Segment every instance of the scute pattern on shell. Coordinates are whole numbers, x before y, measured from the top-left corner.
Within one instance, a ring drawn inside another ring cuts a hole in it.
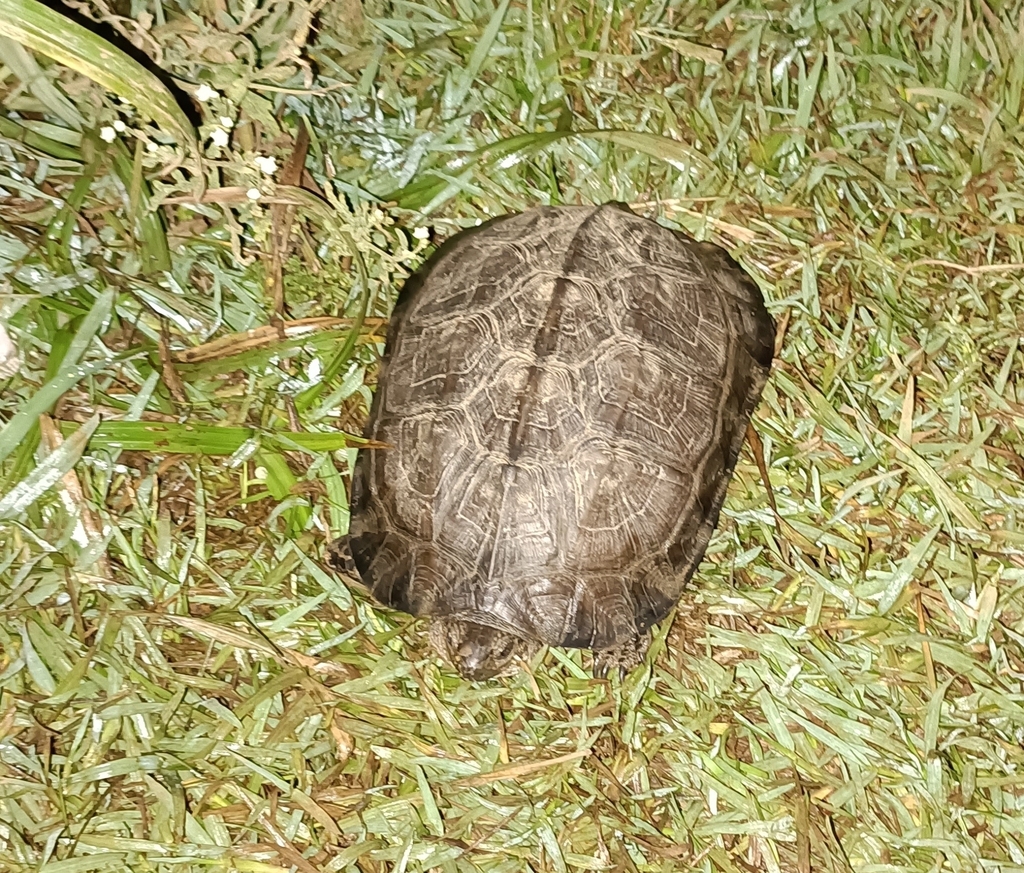
[[[704,553],[772,357],[774,326],[757,287],[724,251],[637,216],[620,204],[595,207],[546,207],[500,218],[450,239],[404,288],[392,318],[382,370],[365,435],[394,448],[360,452],[353,481],[351,549],[361,576],[381,603],[421,616],[456,616],[542,643],[606,650],[643,635],[672,609]]]

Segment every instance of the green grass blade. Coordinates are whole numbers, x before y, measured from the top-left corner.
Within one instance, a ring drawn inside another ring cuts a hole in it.
[[[510,0],[502,0],[474,48],[466,67],[457,73],[451,86],[445,93],[442,102],[442,118],[449,119],[458,114],[490,53],[500,31],[510,4]]]
[[[12,519],[22,513],[60,480],[77,463],[99,422],[99,415],[94,415],[78,429],[57,449],[42,462],[24,479],[0,498],[0,520]]]
[[[159,78],[119,49],[79,24],[34,0],[0,0],[0,33],[86,76],[133,105],[140,112],[148,116],[167,133],[173,134],[180,144],[188,148],[197,149],[195,130],[169,90]]]
[[[32,54],[19,42],[8,37],[0,37],[0,57],[15,75],[26,84],[31,93],[55,116],[61,119],[72,128],[79,129],[85,125],[85,119],[75,106],[45,74]]]
[[[192,455],[231,456],[249,440],[258,439],[265,445],[272,445],[288,451],[299,449],[315,454],[336,451],[363,443],[362,438],[340,432],[292,432],[277,434],[248,427],[237,427],[195,423],[154,422],[146,421],[110,421],[100,423],[90,439],[91,450],[132,451]],[[62,428],[69,433],[73,428],[73,422],[62,422]]]
[[[113,301],[113,292],[107,291],[98,297],[90,311],[84,318],[61,360],[57,373],[32,396],[15,414],[0,431],[0,462],[16,450],[35,425],[39,415],[49,411],[61,396],[83,379],[101,371],[109,365],[109,360],[99,360],[83,365],[78,363],[108,317]]]

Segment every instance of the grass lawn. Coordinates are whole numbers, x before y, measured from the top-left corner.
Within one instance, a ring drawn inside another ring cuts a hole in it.
[[[90,871],[678,871],[1024,871],[1024,225],[1024,1],[911,2],[414,0],[83,0],[48,9],[31,0],[0,0],[0,872],[86,873]],[[612,201],[729,248],[760,283],[779,326],[779,354],[709,552],[678,612],[660,627],[647,663],[624,681],[595,682],[580,651],[546,650],[518,678],[466,684],[431,657],[422,625],[380,609],[321,562],[325,543],[347,529],[347,484],[395,290],[441,239],[490,216],[542,204]]]

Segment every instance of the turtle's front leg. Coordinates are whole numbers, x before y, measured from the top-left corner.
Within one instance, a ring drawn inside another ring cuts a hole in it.
[[[349,535],[345,535],[329,543],[325,549],[324,558],[325,563],[336,572],[343,574],[356,575],[357,571],[352,554]]]

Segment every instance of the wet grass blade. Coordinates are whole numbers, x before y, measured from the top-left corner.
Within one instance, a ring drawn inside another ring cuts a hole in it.
[[[99,422],[98,414],[90,419],[80,427],[56,450],[43,461],[24,479],[0,498],[0,521],[13,518],[24,512],[44,494],[61,480],[63,476],[75,466],[85,449],[91,436]]]

